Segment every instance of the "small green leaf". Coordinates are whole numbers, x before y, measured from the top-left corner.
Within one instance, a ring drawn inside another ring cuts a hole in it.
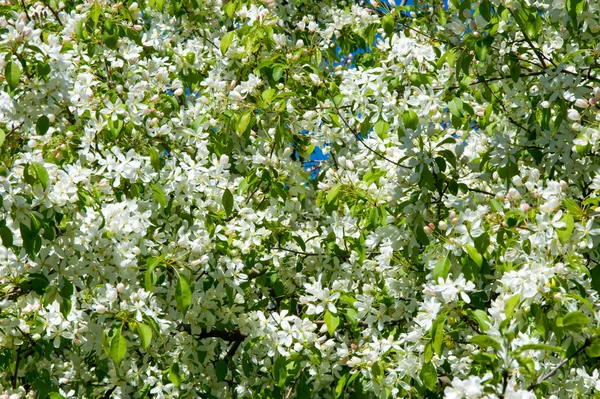
[[[5,67],[5,78],[10,89],[13,90],[17,87],[20,81],[21,70],[18,64],[10,60]]]
[[[516,352],[519,353],[528,350],[542,350],[552,352],[562,352],[566,351],[562,348],[563,347],[544,344],[525,344],[517,349]]]
[[[223,360],[220,360],[215,363],[214,369],[215,367],[215,373],[217,377],[218,381],[223,381],[226,377],[228,373],[228,366],[227,362]]]
[[[437,373],[435,367],[431,362],[426,362],[423,366],[420,373],[420,377],[424,384],[427,389],[431,391],[435,390],[438,382],[438,378]]]
[[[287,378],[287,369],[286,371],[287,359],[281,356],[274,363],[272,372],[275,384],[280,387],[284,385]]]
[[[382,26],[388,37],[392,34],[395,26],[395,19],[393,14],[389,13],[382,18]]]
[[[519,304],[520,300],[520,294],[516,294],[510,298],[506,301],[505,308],[505,312],[507,319],[511,318],[517,305]]]
[[[340,317],[331,313],[327,310],[324,316],[324,320],[327,326],[328,331],[331,336],[332,336],[339,325],[340,323]]]
[[[471,312],[472,315],[478,323],[480,328],[482,332],[484,332],[490,329],[491,323],[491,322],[486,312],[480,309]]]
[[[490,347],[495,349],[498,350],[501,348],[501,343],[498,338],[486,335],[476,335],[471,338],[471,342],[483,348],[487,348]]]
[[[480,4],[479,8],[479,12],[482,17],[487,21],[491,21],[491,6],[488,0],[483,0]]]
[[[225,189],[223,193],[222,199],[222,203],[226,213],[228,217],[231,216],[233,210],[234,202],[234,198],[232,193],[229,189]]]
[[[192,298],[192,294],[190,286],[188,281],[183,275],[179,274],[178,280],[175,293],[177,306],[180,311],[185,315],[187,311],[191,305]]]
[[[585,0],[567,0],[566,3],[566,9],[569,16],[574,26],[577,27],[578,25],[577,20],[577,16],[582,13],[584,8],[585,2]]]
[[[586,325],[591,321],[584,313],[577,311],[571,312],[564,316],[562,320],[562,327],[569,327],[577,325]]]
[[[151,327],[143,323],[138,323],[137,326],[137,330],[141,343],[143,349],[147,349],[151,342],[153,333]]]
[[[65,399],[65,397],[59,393],[57,392],[51,392],[48,396],[49,399]]]
[[[586,349],[586,352],[589,356],[594,357],[600,357],[600,339],[596,338],[592,342],[590,346]]]
[[[89,17],[91,18],[95,25],[97,25],[100,16],[102,11],[101,7],[97,1],[95,1],[93,6],[91,8],[89,13]]]
[[[154,184],[153,183],[150,187],[152,190],[155,198],[162,208],[165,208],[167,204],[165,195],[162,189],[158,186]]]
[[[450,260],[448,259],[448,255],[437,262],[433,271],[433,276],[435,281],[438,282],[437,281],[440,277],[444,279],[447,277],[451,266]]]
[[[444,331],[445,321],[446,315],[442,320],[434,325],[434,328],[432,344],[432,348],[439,357],[442,353],[443,345]]]
[[[518,62],[514,62],[510,67],[510,71],[509,69],[510,75],[512,80],[516,83],[518,82],[521,76],[521,67],[519,63]]]
[[[470,258],[476,263],[478,267],[481,267],[483,263],[483,258],[481,254],[476,250],[476,248],[470,245],[465,245],[465,248]]]
[[[221,40],[220,45],[220,49],[222,54],[225,55],[228,49],[231,45],[234,39],[235,35],[235,31],[230,31],[225,34]]]
[[[273,68],[272,77],[275,82],[277,82],[282,78],[283,74],[283,69],[281,66],[277,66]]]
[[[409,110],[405,111],[402,116],[405,129],[409,129],[416,130],[418,126],[419,119],[418,116],[415,111],[409,109]]]
[[[127,350],[127,344],[126,340],[118,330],[111,340],[110,347],[110,355],[117,367],[118,367],[124,358]]]
[[[37,162],[32,162],[31,164],[32,170],[33,168],[34,175],[40,183],[44,189],[48,189],[47,188],[49,184],[49,175],[45,167],[41,164]]]
[[[336,399],[340,397],[343,393],[345,389],[346,383],[350,375],[349,373],[342,375],[342,376],[338,381],[336,385],[335,393],[335,397]]]
[[[5,134],[4,130],[0,129],[0,146],[1,148],[5,140],[6,135]]]
[[[179,365],[176,361],[170,366],[169,371],[169,378],[172,383],[177,387],[179,387],[181,383],[181,377],[180,372]]]
[[[151,292],[153,288],[156,281],[156,276],[155,278],[154,271],[155,267],[159,264],[163,257],[163,256],[157,258],[153,257],[148,258],[146,262],[145,283],[145,287],[146,291]]]
[[[565,227],[561,229],[555,229],[560,242],[564,245],[570,239],[574,228],[574,220],[573,216],[566,212],[560,220],[565,223]]]
[[[238,125],[237,123],[236,130],[237,134],[241,136],[246,130],[248,127],[251,121],[252,115],[252,111],[247,111],[249,112],[244,113],[239,120]]]
[[[38,119],[36,123],[36,130],[38,135],[45,135],[47,132],[49,128],[50,124],[49,119],[47,116],[43,115],[38,118]]]
[[[330,204],[331,203],[336,199],[340,191],[341,187],[341,185],[336,185],[330,189],[327,193],[326,199],[326,203]]]
[[[3,246],[7,247],[7,248],[12,246],[13,244],[13,234],[11,230],[7,226],[4,226],[0,227],[0,238],[1,236]]]
[[[463,102],[459,97],[455,97],[452,101],[448,102],[448,108],[451,113],[455,116],[459,118],[463,116]]]

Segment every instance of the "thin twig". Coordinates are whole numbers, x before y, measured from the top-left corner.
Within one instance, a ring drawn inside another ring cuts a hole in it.
[[[339,109],[333,97],[331,92],[327,86],[328,85],[324,85],[325,88],[332,102],[333,102],[334,108],[337,114],[343,122],[345,126],[349,129],[356,139],[368,150],[379,157],[399,167],[407,169],[413,169],[409,167],[401,164],[390,159],[378,151],[372,148],[364,142],[354,128],[352,128],[344,117],[339,111]]]
[[[587,338],[585,342],[578,350],[568,357],[562,360],[555,368],[535,382],[531,384],[528,388],[529,391],[533,390],[533,389],[544,381],[547,380],[553,376],[559,371],[562,366],[571,360],[576,357],[588,347],[592,344],[592,339]]]

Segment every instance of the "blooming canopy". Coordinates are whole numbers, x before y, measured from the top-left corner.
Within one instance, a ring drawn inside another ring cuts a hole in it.
[[[0,326],[0,390],[6,398],[395,398],[566,398],[599,396],[600,291],[600,175],[598,102],[600,98],[600,3],[596,0],[536,1],[452,0],[446,9],[437,1],[404,5],[397,1],[363,4],[333,0],[155,0],[139,1],[3,0],[0,7]],[[330,157],[313,170],[304,167],[316,147]]]

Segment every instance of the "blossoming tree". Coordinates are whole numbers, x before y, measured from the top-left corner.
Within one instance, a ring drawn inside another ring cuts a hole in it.
[[[3,0],[0,9],[0,196],[0,384],[3,398],[389,398],[393,397],[466,398],[599,397],[600,311],[600,222],[600,167],[598,102],[600,98],[600,2],[596,0],[536,1],[454,0],[444,9],[439,2],[361,4],[332,0],[153,0],[141,1]],[[330,155],[316,177],[302,165],[317,146]]]

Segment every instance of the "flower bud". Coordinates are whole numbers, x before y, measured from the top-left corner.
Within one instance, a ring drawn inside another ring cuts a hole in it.
[[[588,101],[582,98],[575,100],[575,106],[584,109],[589,107],[589,105]]]
[[[173,94],[178,97],[179,95],[180,97],[183,93],[184,92],[182,88],[179,88],[175,90]]]
[[[595,87],[593,90],[594,95],[595,99],[600,100],[600,87]]]
[[[123,294],[123,293],[125,290],[125,285],[122,283],[118,283],[116,288],[118,293]]]
[[[439,221],[438,226],[439,229],[443,231],[447,230],[448,226],[446,222],[442,220],[443,221]]]
[[[530,205],[527,203],[521,203],[520,205],[520,209],[524,212],[528,212],[529,208],[530,210]]]
[[[424,226],[423,229],[424,233],[428,235],[432,234],[432,229],[428,226]]]
[[[455,218],[451,218],[450,221],[453,226],[456,226],[458,224],[459,220],[457,217],[453,217]]]
[[[545,109],[549,108],[551,104],[550,103],[549,101],[543,101],[540,103],[540,107],[544,108]]]
[[[578,111],[574,109],[569,109],[567,115],[568,119],[569,119],[573,121],[578,121],[582,118],[581,117]]]

